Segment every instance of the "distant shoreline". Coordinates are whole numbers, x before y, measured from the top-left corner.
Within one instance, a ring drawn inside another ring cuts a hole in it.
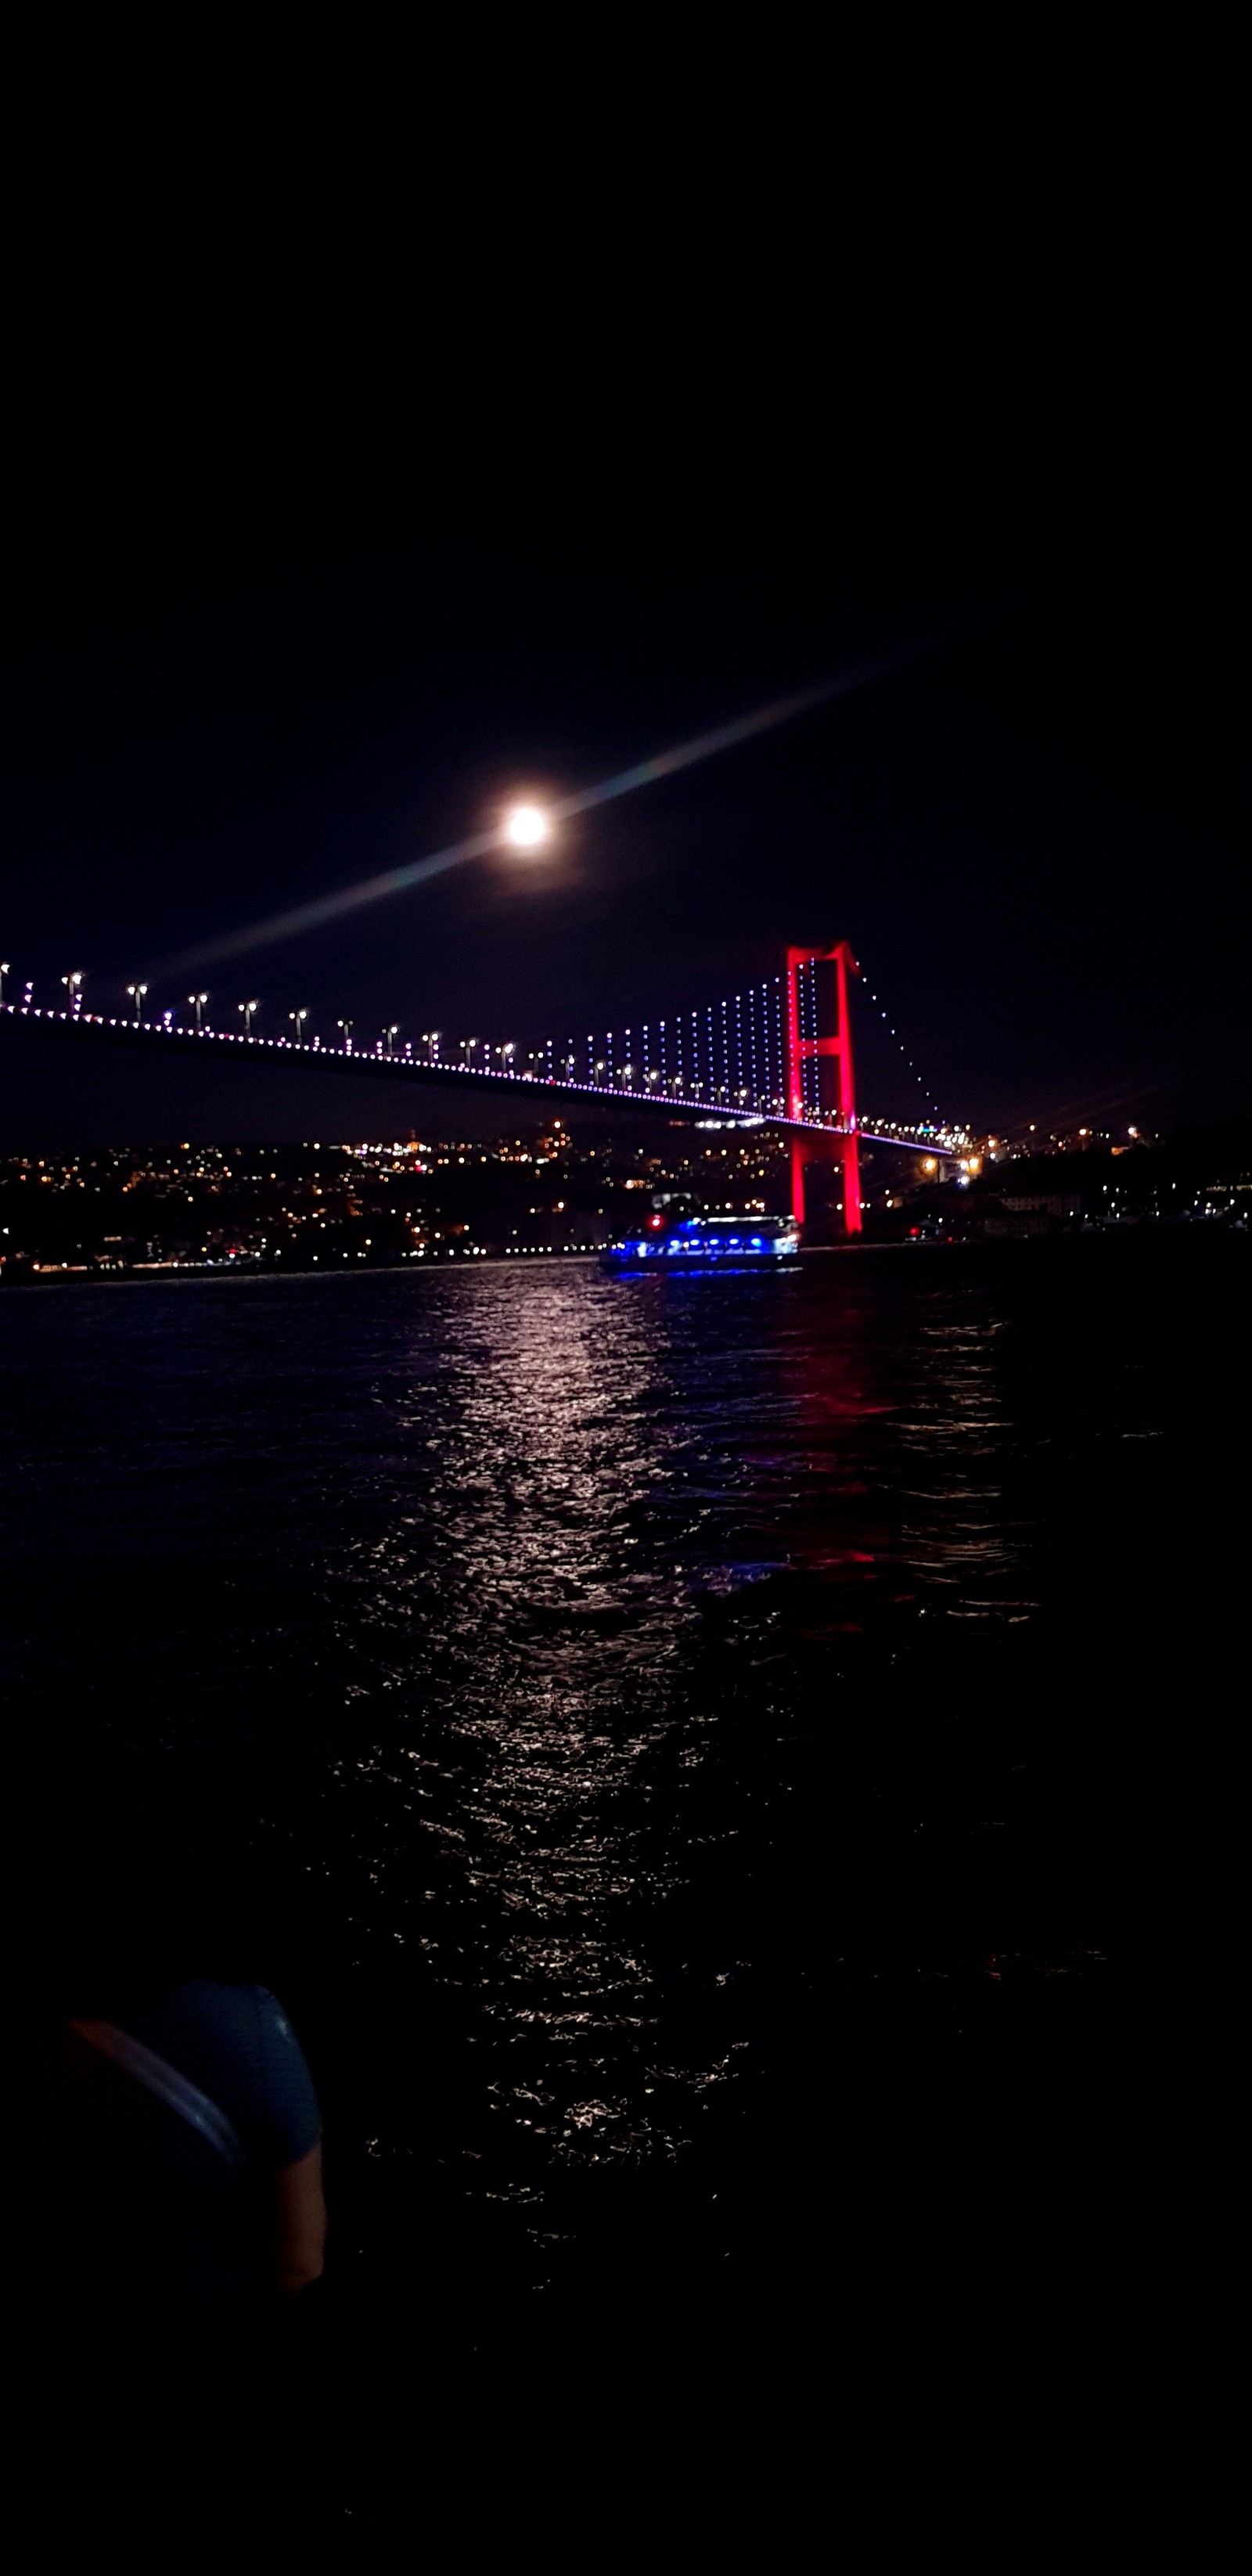
[[[320,1283],[331,1280],[428,1275],[433,1268],[477,1271],[482,1268],[598,1265],[602,1254],[598,1250],[432,1255],[419,1263],[375,1263],[257,1268],[168,1265],[112,1273],[82,1269],[49,1270],[38,1277],[0,1278],[0,1293],[95,1287],[114,1289],[163,1285]],[[996,1256],[1060,1242],[1194,1235],[1209,1239],[1246,1238],[1246,1229],[1238,1224],[1181,1217],[1102,1226],[1091,1224],[1062,1233],[1001,1238],[953,1235],[942,1239],[861,1241],[805,1246],[796,1258],[802,1263],[831,1256],[858,1258],[881,1254],[989,1253]],[[669,1279],[711,1278],[712,1270],[650,1272]],[[762,1275],[785,1277],[792,1268],[790,1263]],[[747,1275],[746,1267],[729,1275]]]

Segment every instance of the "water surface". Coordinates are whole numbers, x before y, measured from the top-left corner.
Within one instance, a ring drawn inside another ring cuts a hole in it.
[[[1168,1235],[806,1257],[789,1275],[616,1281],[577,1261],[368,1276],[147,1283],[5,1294],[5,1678],[15,1778],[34,1760],[33,1831],[51,1833],[48,1778],[88,1773],[156,1806],[175,1832],[241,1837],[276,1889],[272,1973],[304,2029],[326,2105],[340,2289],[372,2314],[441,2296],[473,2318],[555,2294],[627,2305],[642,2278],[699,2303],[736,2276],[825,2263],[848,2193],[894,2191],[936,2228],[935,2173],[1012,2170],[1014,2121],[1064,2161],[1046,2097],[1073,2123],[1096,2083],[1119,1954],[1125,1847],[1183,1675],[1211,1646],[1227,1595],[1219,1480],[1242,1398],[1243,1243]],[[921,2148],[946,2123],[951,2154]]]

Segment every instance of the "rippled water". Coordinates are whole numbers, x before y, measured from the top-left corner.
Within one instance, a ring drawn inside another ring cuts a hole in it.
[[[852,2174],[882,2173],[946,2119],[972,2155],[1023,2084],[1058,2082],[1071,2110],[1100,2053],[1127,1812],[1177,1678],[1223,1593],[1215,1482],[1240,1397],[1244,1245],[1164,1236],[806,1257],[790,1275],[615,1281],[573,1261],[335,1279],[196,1281],[5,1295],[7,1684],[13,1740],[157,1799],[182,1830],[242,1834],[274,1880],[273,1969],[307,2036],[326,2104],[339,2277],[368,2308],[436,2294],[484,2307],[570,2289],[621,2300],[639,2272],[708,2285],[814,2252]]]

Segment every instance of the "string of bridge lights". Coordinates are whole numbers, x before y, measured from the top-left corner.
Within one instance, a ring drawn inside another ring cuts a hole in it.
[[[258,1033],[252,1024],[263,1003],[255,995],[235,1005],[243,1029],[214,1029],[205,1016],[211,997],[206,989],[185,996],[195,1024],[180,1022],[173,1007],[150,1019],[143,1016],[149,985],[139,978],[123,987],[129,1010],[115,1016],[84,1010],[84,973],[75,970],[61,977],[69,1007],[36,1007],[33,980],[26,981],[20,1006],[5,1001],[4,984],[13,968],[0,962],[0,1006],[17,1015],[88,1023],[164,1036],[281,1051],[465,1073],[484,1080],[552,1084],[588,1095],[668,1104],[692,1112],[718,1110],[735,1121],[784,1119],[789,1125],[784,978],[778,974],[729,997],[659,1019],[557,1046],[549,1037],[520,1060],[517,1043],[471,1038],[447,1042],[440,1031],[428,1031],[398,1047],[400,1023],[386,1024],[372,1045],[356,1042],[354,1019],[339,1017],[340,1044],[324,1045],[319,1033],[305,1034],[308,1006],[287,1012],[294,1035],[273,1037]],[[915,1121],[858,1119],[860,1131],[956,1149],[966,1136],[929,1103],[931,1115]],[[802,1124],[833,1127],[837,1115],[822,1106],[816,1061],[807,1055],[801,1062]],[[816,1034],[815,960],[798,970],[800,1019]],[[918,1088],[926,1088],[878,996],[864,987]]]
[[[882,1007],[879,996],[865,983],[865,990],[868,1000],[879,1012],[879,1016],[890,1038],[894,1040],[908,1072],[919,1088],[926,1092],[928,1087],[922,1075],[918,1073],[915,1065],[897,1031],[890,1022],[887,1010]],[[932,1115],[937,1119],[940,1115],[938,1104],[932,1100],[929,1104]]]

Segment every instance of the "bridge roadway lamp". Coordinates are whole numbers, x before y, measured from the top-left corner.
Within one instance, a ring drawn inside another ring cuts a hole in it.
[[[241,1002],[236,1006],[245,1019],[245,1034],[250,1037],[252,1024],[252,1016],[260,1006],[259,999],[254,999]]]
[[[136,1025],[140,1022],[142,1015],[142,1004],[148,990],[148,985],[144,983],[131,983],[126,988],[127,994],[134,999]]]
[[[192,993],[186,998],[195,1011],[197,1033],[201,1030],[203,1009],[207,1004],[209,997],[208,992]]]
[[[3,1006],[4,986],[4,979],[12,972],[10,963],[6,961],[0,964],[0,1006]]]
[[[289,1012],[289,1019],[295,1026],[296,1043],[300,1044],[302,1040],[302,1027],[309,1014],[308,1007]]]

